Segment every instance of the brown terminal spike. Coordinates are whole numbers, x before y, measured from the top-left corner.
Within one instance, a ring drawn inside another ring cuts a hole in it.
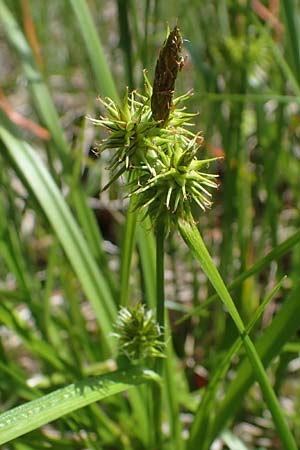
[[[181,56],[182,46],[182,39],[179,28],[175,26],[168,36],[161,49],[159,55],[156,65],[153,86],[153,93],[151,99],[151,105],[152,115],[155,120],[160,121],[162,126],[165,123],[169,116],[173,103],[173,95],[178,71],[182,68],[184,61],[183,57]]]

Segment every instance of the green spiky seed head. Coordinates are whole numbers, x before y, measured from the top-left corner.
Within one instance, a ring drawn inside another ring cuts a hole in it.
[[[118,339],[118,344],[119,352],[127,357],[133,362],[139,362],[151,357],[165,357],[163,351],[165,343],[164,345],[162,338],[162,331],[155,320],[153,312],[151,310],[147,310],[143,304],[140,303],[132,307],[124,307],[120,309],[115,326],[115,331],[112,335]]]
[[[157,64],[153,89],[145,71],[145,94],[141,95],[135,91],[129,94],[127,89],[121,106],[109,98],[102,102],[107,114],[98,120],[92,119],[95,124],[107,129],[109,133],[108,137],[102,140],[99,147],[99,152],[109,149],[113,152],[109,166],[111,176],[109,184],[125,173],[129,194],[134,200],[135,209],[144,209],[144,216],[149,215],[155,228],[158,224],[165,224],[167,231],[180,220],[191,220],[193,207],[198,205],[203,211],[212,205],[210,189],[217,187],[216,176],[206,172],[209,163],[218,158],[199,160],[198,155],[204,142],[200,132],[195,134],[189,129],[191,119],[195,114],[187,113],[182,103],[191,97],[191,92],[173,99],[173,92],[177,73],[180,68],[180,56],[182,41],[178,27],[175,27],[162,47]],[[166,105],[163,91],[168,84],[169,98]]]

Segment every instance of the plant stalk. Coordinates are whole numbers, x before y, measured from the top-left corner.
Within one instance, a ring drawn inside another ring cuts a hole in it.
[[[164,332],[165,320],[165,304],[164,281],[164,250],[165,230],[165,226],[162,224],[158,226],[156,233],[156,317],[158,323],[161,328],[162,332]]]
[[[131,210],[134,200],[131,199],[130,206],[127,215],[123,237],[122,244],[121,260],[120,293],[120,306],[126,307],[128,304],[128,300],[130,288],[130,277],[132,257],[134,249],[135,241],[135,237],[137,218],[137,212]]]
[[[164,250],[165,228],[164,224],[158,224],[156,231],[156,319],[161,329],[162,335],[162,340],[165,340],[164,325],[165,327],[165,303],[164,280]],[[162,444],[162,391],[160,386],[153,382],[153,406],[155,437],[155,444],[157,448],[161,448]],[[164,366],[164,361],[162,358],[158,358],[155,364],[155,370],[162,378]]]

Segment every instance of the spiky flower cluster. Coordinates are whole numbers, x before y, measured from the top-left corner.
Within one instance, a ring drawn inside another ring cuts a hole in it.
[[[124,354],[133,362],[139,362],[150,357],[165,357],[163,353],[165,344],[162,341],[162,332],[154,317],[152,310],[146,310],[143,304],[140,303],[133,307],[121,308],[115,325],[115,331],[113,334],[118,340],[119,352]]]
[[[190,92],[174,100],[172,109],[167,120],[163,123],[153,119],[151,108],[152,87],[145,73],[145,96],[134,91],[129,95],[127,90],[121,106],[110,99],[102,102],[106,111],[106,117],[102,117],[98,120],[93,120],[94,124],[102,126],[109,131],[108,137],[102,141],[99,147],[100,153],[107,149],[114,149],[109,167],[111,171],[111,183],[124,173],[128,175],[129,196],[135,197],[135,208],[145,208],[145,213],[150,215],[154,225],[162,221],[169,227],[180,218],[186,218],[191,216],[191,208],[194,203],[204,210],[211,205],[211,195],[207,188],[216,188],[216,175],[208,174],[202,170],[214,159],[198,160],[197,155],[199,149],[203,143],[203,139],[200,133],[196,134],[187,129],[194,114],[187,113],[180,104],[191,96]]]

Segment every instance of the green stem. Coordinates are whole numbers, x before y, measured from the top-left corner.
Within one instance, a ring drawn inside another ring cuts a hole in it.
[[[157,321],[163,331],[164,330],[165,320],[164,316],[165,314],[165,308],[164,285],[164,249],[165,229],[164,225],[159,225],[156,232],[156,307]]]
[[[135,241],[135,236],[137,217],[137,211],[132,211],[133,201],[132,198],[130,204],[128,211],[125,226],[122,244],[121,259],[121,263],[120,290],[120,306],[127,306],[128,302],[129,288],[129,282],[131,267],[131,263],[132,257]]]
[[[171,342],[169,342],[170,336],[170,330],[168,325],[165,320],[165,300],[164,277],[164,259],[165,225],[159,225],[156,231],[156,299],[157,321],[161,328],[163,333],[163,340],[168,342],[165,359],[159,358],[156,363],[156,372],[163,378],[163,393],[158,384],[154,385],[155,393],[153,390],[154,411],[154,415],[156,434],[156,448],[161,448],[162,398],[162,394],[165,400],[166,408],[168,412],[168,416],[171,434],[172,449],[177,450],[183,449],[183,443],[181,435],[181,426],[179,416],[179,409],[176,389],[174,377],[174,366],[175,358]]]
[[[164,327],[165,325],[165,308],[164,285],[164,250],[165,228],[163,224],[159,224],[156,230],[156,319],[162,331],[163,335],[162,339],[165,339]],[[162,445],[162,392],[160,387],[155,383],[153,386],[153,406],[155,437],[155,446],[160,449]],[[155,370],[161,377],[163,372],[164,366],[162,358],[158,358],[155,364]]]
[[[265,399],[271,413],[278,433],[282,441],[283,447],[287,450],[298,450],[295,441],[290,431],[279,403],[273,390],[258,354],[254,345],[250,338],[247,334],[246,329],[233,301],[202,239],[200,232],[194,224],[192,218],[188,222],[183,220],[179,220],[178,227],[181,235],[188,246],[200,263],[203,270],[212,284],[221,299],[226,306],[236,326],[239,331],[249,360],[253,368],[253,371],[260,386]],[[190,449],[197,449],[196,445],[192,445]]]

